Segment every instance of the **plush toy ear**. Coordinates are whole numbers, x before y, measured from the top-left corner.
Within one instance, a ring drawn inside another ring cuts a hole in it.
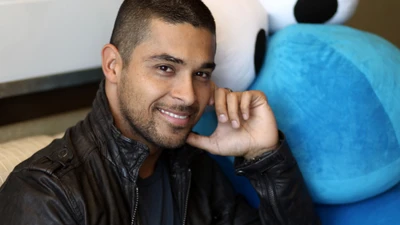
[[[215,19],[216,23],[217,50],[215,60],[217,65],[212,77],[213,81],[220,87],[228,87],[235,91],[242,91],[247,89],[254,80],[256,75],[263,62],[267,42],[268,24],[268,17],[267,13],[258,0],[202,0],[211,11]]]
[[[259,0],[269,14],[270,24],[270,32],[275,32],[289,25],[297,23],[311,23],[315,24],[317,23],[322,24],[326,23],[331,24],[341,24],[348,20],[353,14],[358,4],[358,0],[286,0],[282,1],[270,0]]]

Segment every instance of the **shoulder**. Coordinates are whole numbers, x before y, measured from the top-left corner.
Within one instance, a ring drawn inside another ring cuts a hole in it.
[[[11,172],[0,189],[0,214],[5,223],[12,224],[28,224],[34,221],[43,221],[44,224],[53,220],[59,221],[57,216],[63,214],[62,219],[69,221],[62,224],[70,224],[79,213],[76,209],[76,203],[75,199],[69,190],[69,183],[62,180],[63,174],[65,170],[63,166],[66,166],[64,158],[68,158],[68,151],[65,151],[62,139],[57,139],[50,144],[21,163]],[[17,216],[14,211],[17,209],[23,209],[25,213]]]
[[[73,138],[69,129],[62,138],[53,140],[49,145],[38,151],[30,157],[15,167],[10,176],[14,174],[23,172],[25,176],[31,173],[37,176],[37,172],[60,179],[67,173],[83,164],[89,155],[97,149],[96,145],[90,143],[83,138]]]

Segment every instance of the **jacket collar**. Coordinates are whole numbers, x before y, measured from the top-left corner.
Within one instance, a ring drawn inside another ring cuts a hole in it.
[[[114,121],[109,104],[105,91],[105,82],[103,78],[100,84],[95,98],[93,102],[92,109],[85,121],[91,132],[93,141],[95,142],[104,157],[110,161],[119,171],[123,176],[131,180],[136,180],[137,178],[140,166],[147,157],[149,153],[147,146],[141,143],[124,136],[114,125]]]

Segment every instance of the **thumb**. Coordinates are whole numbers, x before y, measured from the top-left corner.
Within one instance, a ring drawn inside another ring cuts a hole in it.
[[[213,150],[215,146],[215,143],[212,142],[210,137],[205,136],[196,134],[196,133],[191,132],[188,137],[186,141],[188,144],[193,146],[204,150],[212,154],[215,154]]]

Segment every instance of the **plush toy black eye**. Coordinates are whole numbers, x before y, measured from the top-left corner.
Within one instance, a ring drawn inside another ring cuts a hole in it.
[[[258,75],[261,68],[264,62],[265,56],[267,49],[267,44],[268,46],[267,40],[267,36],[265,30],[261,29],[258,33],[255,45],[254,62],[255,66],[255,70],[256,76]]]
[[[338,0],[298,0],[294,9],[294,14],[297,22],[302,23],[324,23],[331,19],[334,16],[338,9]]]

